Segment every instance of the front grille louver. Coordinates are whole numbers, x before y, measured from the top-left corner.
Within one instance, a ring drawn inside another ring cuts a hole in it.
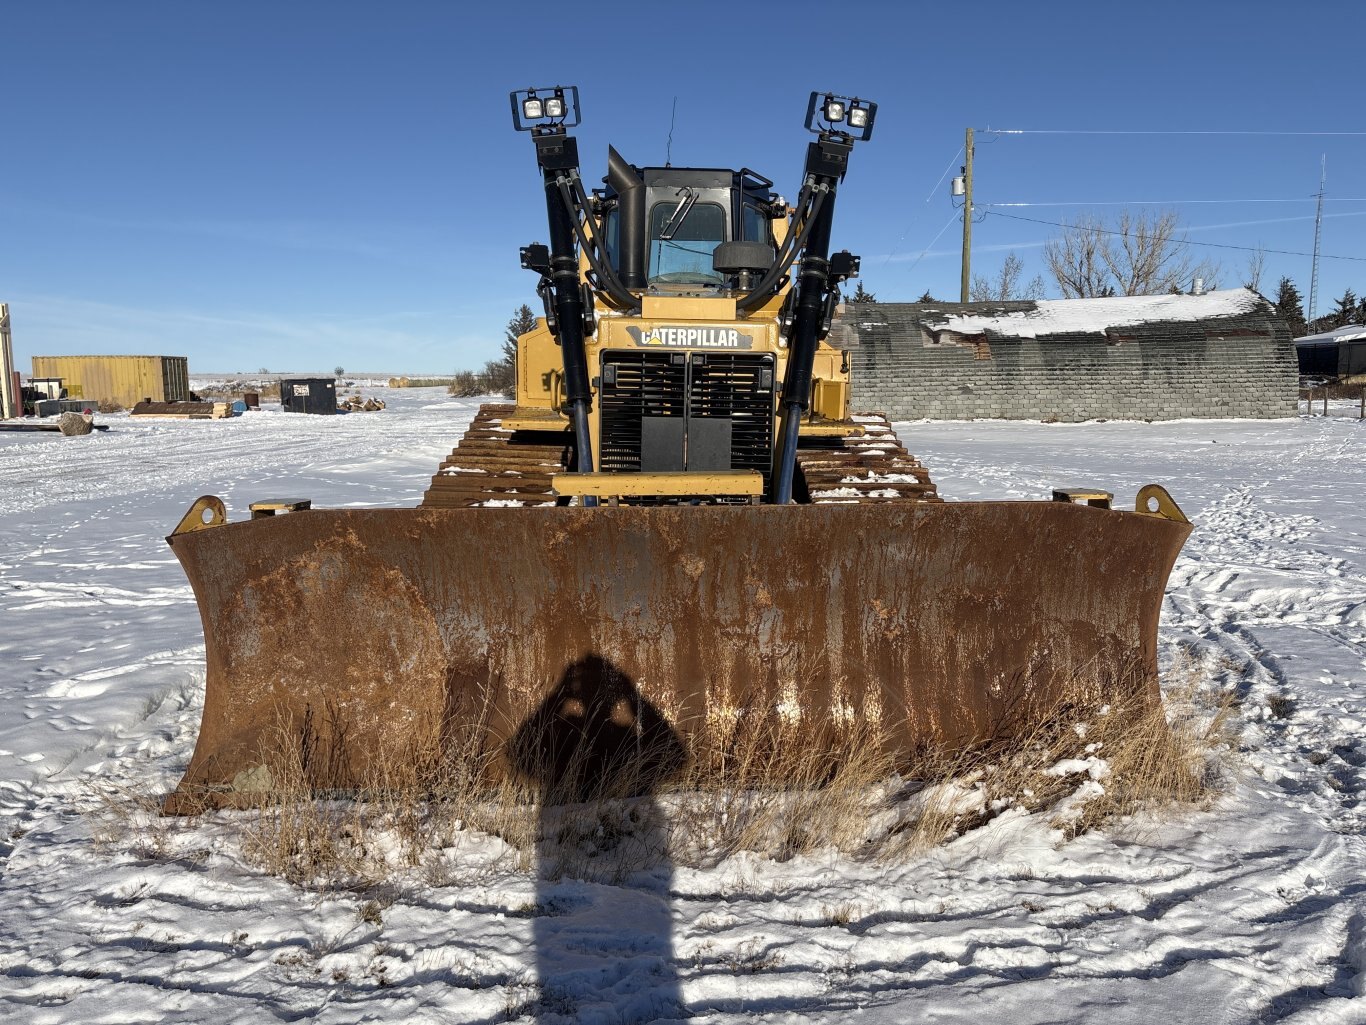
[[[599,408],[601,431],[599,466],[604,472],[632,472],[641,470],[642,419],[648,417],[679,417],[688,420],[726,418],[731,421],[731,468],[760,471],[767,487],[770,470],[773,429],[774,363],[772,354],[694,353],[683,351],[610,350],[603,353]]]

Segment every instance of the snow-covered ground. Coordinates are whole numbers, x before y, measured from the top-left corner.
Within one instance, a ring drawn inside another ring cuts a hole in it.
[[[1172,578],[1161,627],[1164,659],[1185,658],[1241,692],[1241,751],[1231,759],[1229,790],[1212,809],[1062,841],[1038,816],[1004,816],[934,852],[891,867],[829,854],[777,863],[740,855],[707,870],[680,867],[623,885],[534,879],[509,863],[451,850],[448,877],[416,877],[383,895],[306,893],[248,867],[222,820],[148,829],[145,843],[94,844],[96,792],[158,793],[174,785],[192,749],[202,698],[202,638],[191,594],[163,539],[198,494],[220,494],[238,519],[253,498],[306,495],[322,506],[413,505],[476,408],[434,389],[382,390],[388,410],[335,418],[260,412],[229,421],[140,423],[112,415],[109,432],[84,438],[0,433],[0,1020],[20,1022],[341,1022],[645,1021],[689,1015],[701,1021],[1249,1022],[1366,1022],[1366,806],[1362,805],[1366,704],[1366,426],[1345,415],[1269,422],[901,424],[897,430],[951,499],[1045,497],[1053,486],[1100,485],[1128,499],[1147,481],[1163,482],[1197,525]]]

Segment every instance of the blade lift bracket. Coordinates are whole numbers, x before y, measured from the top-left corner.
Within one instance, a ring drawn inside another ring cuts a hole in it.
[[[223,501],[216,496],[207,495],[197,498],[172,532],[171,537],[187,533],[219,526],[227,522],[226,510]]]

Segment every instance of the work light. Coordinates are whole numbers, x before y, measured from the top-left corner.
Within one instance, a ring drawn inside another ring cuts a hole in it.
[[[835,134],[854,141],[861,141],[870,139],[877,109],[877,103],[856,97],[843,96],[833,93],[811,92],[806,119],[806,129],[816,134]]]
[[[510,94],[515,128],[519,130],[541,133],[555,133],[579,125],[578,91],[576,87],[555,86],[514,91]]]

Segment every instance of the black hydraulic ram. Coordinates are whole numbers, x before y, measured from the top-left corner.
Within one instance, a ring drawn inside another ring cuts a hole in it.
[[[869,138],[876,105],[861,100],[812,93],[806,125],[820,137],[809,145],[804,178],[804,193],[809,196],[803,249],[790,321],[788,355],[782,395],[782,412],[773,498],[774,505],[791,503],[801,418],[809,406],[814,360],[819,341],[827,334],[839,283],[857,271],[857,258],[841,252],[833,261],[828,253],[836,190],[846,171],[854,140]],[[826,125],[822,128],[814,127],[813,120],[817,115]],[[837,123],[846,123],[851,131],[834,129]]]
[[[578,179],[577,141],[565,129],[578,124],[577,88],[513,91],[511,98],[515,128],[531,131],[544,181],[548,216],[549,246],[532,245],[521,249],[522,265],[541,274],[540,293],[545,306],[547,324],[561,350],[565,385],[564,411],[570,416],[575,438],[576,472],[592,473],[594,465],[589,422],[592,406],[592,393],[585,346],[585,309],[579,274],[579,255],[574,204],[566,200],[567,186]],[[584,499],[585,506],[596,506],[597,500],[589,496]]]

